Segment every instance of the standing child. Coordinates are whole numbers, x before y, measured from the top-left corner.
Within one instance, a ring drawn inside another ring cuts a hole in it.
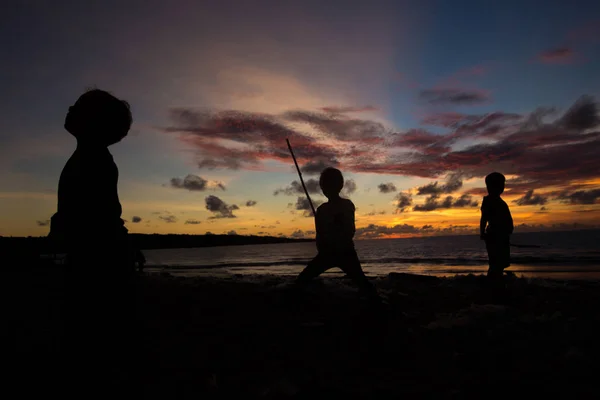
[[[504,200],[500,197],[504,190],[505,184],[505,177],[498,172],[494,172],[485,177],[485,179],[488,195],[483,198],[481,209],[480,234],[481,239],[485,240],[489,261],[489,265],[488,276],[494,278],[501,277],[504,269],[510,267],[510,236],[513,232],[513,220],[508,206]]]
[[[318,254],[299,275],[295,284],[302,287],[325,271],[336,266],[346,273],[369,299],[377,303],[382,302],[376,290],[366,277],[362,269],[354,246],[353,239],[355,232],[355,207],[351,200],[340,197],[340,192],[343,188],[344,180],[340,170],[333,168],[326,168],[321,174],[319,183],[323,194],[327,197],[328,201],[319,206],[316,212],[316,241]]]
[[[66,349],[72,376],[73,381],[98,378],[98,382],[122,382],[122,371],[106,368],[106,364],[119,368],[125,366],[127,358],[123,358],[129,349],[133,307],[133,253],[129,245],[128,233],[121,218],[122,210],[117,191],[118,169],[108,148],[126,136],[132,124],[132,117],[128,103],[117,98],[105,91],[94,89],[83,94],[69,110],[64,123],[65,129],[77,139],[77,146],[61,173],[58,186],[58,209],[51,220],[50,238],[63,247],[67,254],[66,265]]]

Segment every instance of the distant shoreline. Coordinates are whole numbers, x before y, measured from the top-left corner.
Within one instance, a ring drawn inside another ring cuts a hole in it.
[[[269,236],[213,234],[201,235],[171,234],[134,234],[129,235],[133,243],[141,250],[214,247],[225,246],[268,244],[294,243],[303,242],[313,242],[313,239],[286,238]],[[52,248],[53,245],[47,237],[0,237],[0,251],[3,253],[17,254],[15,253],[27,254],[38,253],[36,254],[61,253],[61,248]]]
[[[272,244],[314,242],[315,238],[297,238],[249,235],[206,234],[202,235],[176,234],[147,234],[131,233],[130,236],[139,249],[146,250],[213,247],[261,244]],[[0,251],[4,254],[11,254],[27,252],[48,253],[57,253],[61,250],[51,248],[52,244],[46,236],[31,237],[0,236]],[[521,236],[544,235],[550,233],[565,233],[586,231],[591,232],[598,232],[598,228],[563,230],[559,229],[551,230],[515,232],[516,241],[520,243]],[[426,238],[442,238],[466,236],[478,236],[470,233],[462,234],[418,236],[411,237],[393,238],[375,237],[371,238],[355,238],[355,241],[413,239]]]

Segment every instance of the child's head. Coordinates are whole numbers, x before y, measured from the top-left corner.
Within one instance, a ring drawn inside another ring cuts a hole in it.
[[[322,191],[324,195],[328,198],[339,195],[339,193],[342,189],[344,184],[344,180],[341,171],[335,168],[329,167],[324,170],[321,174],[319,183]]]
[[[71,106],[65,120],[65,129],[77,138],[78,142],[81,143],[107,147],[122,140],[127,134],[132,124],[132,117],[129,105],[126,101],[121,100],[117,98],[105,91],[94,89],[82,94],[75,104]]]
[[[486,176],[485,181],[487,189],[489,194],[498,196],[502,194],[504,190],[506,180],[503,174],[496,172],[494,172]]]

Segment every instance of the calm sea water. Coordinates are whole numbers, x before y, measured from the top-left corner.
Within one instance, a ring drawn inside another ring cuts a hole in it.
[[[355,245],[366,274],[370,276],[386,275],[391,272],[401,272],[440,276],[485,272],[487,268],[487,256],[484,243],[477,236],[436,237],[355,241]],[[203,275],[222,276],[241,274],[259,274],[296,275],[316,253],[315,243],[304,243],[234,246],[203,248],[150,250],[144,251],[149,271],[166,270],[174,275],[193,276]],[[600,279],[600,230],[563,232],[519,233],[512,236],[513,244],[537,245],[541,248],[511,248],[512,266],[508,269],[522,276],[574,279]],[[331,269],[326,275],[342,275],[338,269]]]

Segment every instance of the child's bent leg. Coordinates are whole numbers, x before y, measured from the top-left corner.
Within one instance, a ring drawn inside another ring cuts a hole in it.
[[[366,276],[363,271],[357,255],[355,251],[353,251],[342,259],[342,263],[340,267],[353,282],[357,285],[359,289],[372,299],[380,299],[376,289]]]
[[[296,280],[296,285],[304,285],[312,280],[317,277],[331,267],[328,263],[326,258],[319,254],[311,260],[301,273],[299,275]]]

